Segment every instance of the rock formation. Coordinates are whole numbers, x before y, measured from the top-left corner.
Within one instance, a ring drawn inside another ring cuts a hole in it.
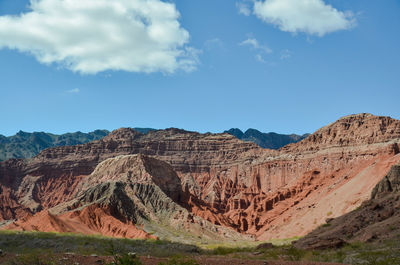
[[[399,161],[400,121],[386,117],[380,117],[367,114],[359,114],[345,117],[320,129],[300,142],[286,146],[278,150],[263,149],[250,142],[244,142],[228,134],[203,134],[176,129],[149,131],[146,135],[129,128],[116,130],[100,140],[81,145],[51,148],[43,151],[34,158],[25,160],[9,160],[0,163],[0,220],[11,220],[18,225],[19,221],[48,210],[51,215],[62,218],[82,209],[99,209],[125,224],[142,226],[145,231],[152,232],[161,237],[168,237],[162,232],[184,228],[188,231],[212,238],[226,237],[235,238],[240,237],[236,232],[263,240],[273,238],[284,238],[306,234],[325,222],[325,218],[333,218],[347,213],[361,205],[392,165]],[[104,234],[104,229],[89,227]],[[117,201],[126,201],[122,207]]]
[[[35,132],[31,133],[20,131],[16,134],[8,137],[0,135],[0,161],[14,158],[18,158],[22,159],[27,158],[32,158],[42,151],[47,148],[61,146],[68,146],[88,143],[88,142],[101,139],[110,133],[106,130],[95,130],[95,131],[87,133],[78,132],[59,135],[43,132]],[[292,135],[288,135],[273,133],[263,133],[253,129],[249,129],[244,133],[237,129],[231,129],[225,132],[233,135],[242,140],[253,142],[264,148],[278,149],[290,143],[298,142],[308,136],[307,134],[301,136],[293,134]],[[156,129],[148,128],[139,128],[135,127],[134,130],[143,134],[147,134],[149,132],[156,131]]]
[[[218,227],[188,212],[190,196],[182,189],[180,179],[170,165],[164,162],[144,155],[123,155],[107,159],[99,164],[90,175],[76,179],[71,193],[66,192],[65,186],[54,190],[53,198],[64,198],[56,203],[48,203],[40,198],[34,190],[40,177],[34,177],[24,176],[22,186],[20,203],[27,207],[28,213],[21,218],[6,225],[3,229],[72,232],[91,234],[98,233],[109,236],[135,238],[149,238],[166,237],[169,233],[186,231],[193,236],[201,236],[207,239],[232,239],[244,237],[230,229]],[[197,205],[191,201],[190,205]],[[29,209],[28,204],[34,206]]]
[[[391,168],[389,172],[375,187],[372,192],[371,199],[363,202],[361,206],[355,210],[340,217],[333,219],[328,219],[326,224],[321,226],[305,237],[295,242],[294,245],[299,248],[310,249],[319,249],[337,247],[343,246],[344,244],[358,241],[367,242],[390,239],[397,240],[400,236],[400,165],[396,165]]]

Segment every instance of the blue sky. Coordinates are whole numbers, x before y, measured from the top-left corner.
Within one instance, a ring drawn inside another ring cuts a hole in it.
[[[76,61],[59,57],[88,34],[100,44],[107,42],[99,37],[103,33],[91,24],[86,28],[90,31],[75,32],[65,28],[62,20],[54,20],[46,26],[51,34],[34,34],[45,28],[39,14],[34,22],[24,22],[20,17],[32,12],[27,0],[1,0],[0,5],[0,103],[1,121],[0,134],[11,135],[19,131],[45,131],[57,133],[126,127],[181,128],[203,132],[219,132],[234,127],[242,129],[255,128],[265,132],[298,133],[312,132],[344,115],[366,112],[400,119],[399,99],[400,95],[400,2],[396,0],[314,1],[324,8],[330,5],[334,8],[329,25],[322,24],[328,20],[308,22],[309,14],[296,14],[300,8],[292,10],[272,9],[273,0],[259,1],[265,8],[256,12],[252,1],[212,0],[173,0],[180,17],[175,19],[173,10],[160,26],[159,38],[165,38],[163,43],[146,42],[140,37],[118,36],[118,31],[111,37],[126,40],[128,49],[120,51],[111,44],[98,57],[89,50],[84,55],[91,54],[90,58],[80,56]],[[98,62],[105,58],[110,62],[101,69],[84,63]],[[164,15],[156,10],[143,20],[157,18]],[[166,60],[149,60],[161,52]],[[130,58],[140,58],[146,55],[143,65]],[[107,21],[114,25],[113,19],[123,23],[119,18],[110,16]],[[45,1],[61,2],[59,0],[40,0],[46,8]],[[129,24],[122,27],[129,32]],[[294,15],[299,19],[290,21]],[[284,19],[289,14],[289,22]],[[51,44],[47,39],[55,40]],[[171,48],[165,53],[165,47]]]

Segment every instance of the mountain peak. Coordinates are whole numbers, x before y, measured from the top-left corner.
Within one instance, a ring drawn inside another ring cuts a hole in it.
[[[246,141],[250,141],[255,143],[263,148],[274,149],[279,149],[284,146],[291,143],[295,143],[305,138],[308,134],[302,136],[294,134],[288,135],[271,132],[267,133],[263,133],[256,129],[250,128],[243,133],[240,129],[234,128],[224,132],[232,135],[241,140]]]
[[[357,146],[369,144],[388,142],[394,139],[400,138],[400,121],[386,116],[377,116],[367,113],[362,113],[345,116],[326,126],[321,128],[301,142],[287,147],[286,149],[304,151],[336,146]]]
[[[110,134],[103,138],[107,141],[110,140],[116,140],[132,138],[136,138],[143,135],[143,134],[131,128],[118,128],[120,129],[113,130]]]
[[[238,139],[242,139],[242,138],[244,134],[240,129],[236,128],[232,128],[226,131],[223,132],[226,133],[227,133],[232,135],[238,138]]]

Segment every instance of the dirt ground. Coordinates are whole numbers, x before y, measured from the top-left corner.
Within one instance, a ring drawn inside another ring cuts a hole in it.
[[[228,257],[199,256],[198,256],[193,258],[201,265],[280,265],[278,264],[287,265],[339,265],[339,263],[330,263],[308,262],[298,262],[276,261],[252,260],[239,259]],[[71,255],[65,254],[61,255],[53,256],[58,264],[63,265],[89,265],[106,264],[112,262],[114,258],[107,256],[91,256]],[[169,260],[165,258],[161,258],[146,256],[141,256],[140,259],[144,265],[158,265],[159,262],[165,262]],[[0,257],[0,264],[6,264],[11,261],[20,258],[20,256],[13,254],[8,254]]]

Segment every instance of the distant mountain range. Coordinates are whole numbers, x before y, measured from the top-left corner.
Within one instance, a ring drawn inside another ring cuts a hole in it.
[[[1,161],[13,158],[32,158],[43,150],[51,147],[64,146],[83,144],[96,140],[98,140],[109,134],[110,132],[106,130],[95,130],[95,131],[87,133],[78,132],[59,135],[43,132],[35,132],[31,133],[20,131],[15,135],[7,137],[0,134],[0,161]],[[244,133],[239,129],[233,128],[224,132],[228,133],[244,141],[251,141],[263,148],[278,149],[290,143],[298,142],[308,136],[310,134],[298,135],[294,134],[288,135],[273,133],[263,133],[254,129],[249,129]],[[135,130],[145,134],[156,129],[150,128],[134,128]]]
[[[228,133],[244,141],[250,141],[255,143],[261,147],[264,148],[274,149],[278,149],[288,144],[299,142],[311,134],[306,134],[300,135],[292,134],[288,135],[275,133],[273,132],[267,133],[263,133],[255,129],[249,129],[243,133],[240,129],[232,128],[224,133]]]
[[[105,130],[95,130],[95,131],[87,133],[78,132],[59,135],[43,132],[35,132],[31,133],[20,131],[15,135],[7,137],[0,135],[0,161],[12,158],[29,158],[34,156],[43,150],[50,147],[60,146],[75,145],[87,143],[91,141],[100,139],[109,134],[109,131]]]

